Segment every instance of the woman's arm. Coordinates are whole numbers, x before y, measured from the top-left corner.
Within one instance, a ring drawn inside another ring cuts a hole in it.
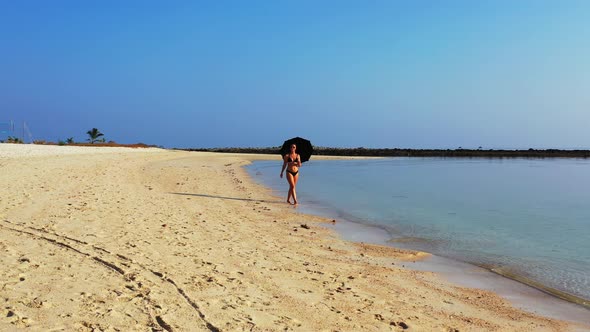
[[[280,175],[281,179],[283,177],[283,173],[287,165],[287,156],[285,155],[283,159],[284,162],[283,163]]]

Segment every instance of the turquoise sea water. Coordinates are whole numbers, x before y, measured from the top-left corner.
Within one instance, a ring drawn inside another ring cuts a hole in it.
[[[298,188],[299,208],[314,213],[379,227],[391,239],[392,245],[431,252],[437,255],[518,274],[560,291],[590,300],[590,160],[571,159],[388,158],[383,159],[318,161],[313,159],[302,166]],[[281,160],[275,162],[263,161],[256,162],[246,168],[253,178],[286,197],[288,187],[286,181],[279,178]]]

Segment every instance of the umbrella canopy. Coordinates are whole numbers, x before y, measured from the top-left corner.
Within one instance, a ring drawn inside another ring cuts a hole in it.
[[[313,152],[313,148],[310,141],[300,137],[296,137],[285,141],[282,146],[280,150],[281,157],[290,153],[290,146],[294,143],[296,146],[296,153],[300,155],[301,162],[305,162],[309,160]]]

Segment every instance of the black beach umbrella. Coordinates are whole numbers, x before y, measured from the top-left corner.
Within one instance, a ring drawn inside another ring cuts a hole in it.
[[[296,137],[285,141],[282,146],[279,153],[283,156],[290,153],[290,146],[294,143],[296,146],[296,153],[300,155],[301,162],[305,162],[309,160],[313,152],[313,147],[310,141],[300,137]]]

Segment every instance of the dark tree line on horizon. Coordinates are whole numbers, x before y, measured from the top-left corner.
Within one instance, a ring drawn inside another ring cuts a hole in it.
[[[366,148],[362,147],[354,148],[341,148],[319,147],[314,147],[314,155],[339,156],[387,157],[471,157],[494,158],[590,158],[590,150],[571,150],[549,149],[506,150],[497,150],[491,149],[487,150],[481,149],[411,149],[389,148]],[[280,147],[252,148],[200,148],[178,149],[188,151],[199,151],[227,153],[279,154]]]

